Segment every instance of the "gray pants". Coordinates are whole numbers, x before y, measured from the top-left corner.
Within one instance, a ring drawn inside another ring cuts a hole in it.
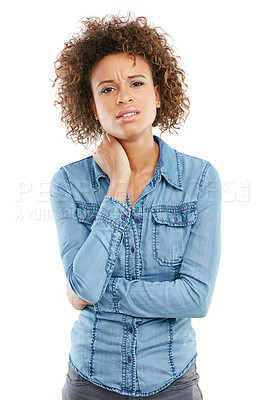
[[[72,368],[70,364],[68,366],[68,372],[66,376],[66,380],[62,392],[62,400],[103,400],[107,399],[112,400],[134,400],[138,399],[149,400],[155,399],[166,400],[202,400],[203,398],[201,391],[198,384],[199,376],[197,373],[196,364],[196,360],[187,371],[181,377],[177,379],[165,389],[153,395],[141,397],[136,397],[121,395],[93,384],[82,377]]]

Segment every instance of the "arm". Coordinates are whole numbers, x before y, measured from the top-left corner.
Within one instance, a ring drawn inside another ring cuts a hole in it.
[[[206,174],[204,182],[199,192],[197,206],[198,217],[191,229],[189,240],[185,251],[179,273],[179,278],[174,281],[154,282],[138,280],[130,281],[123,278],[111,278],[106,291],[98,305],[99,310],[122,313],[133,316],[147,318],[193,318],[204,317],[208,311],[213,293],[219,265],[221,248],[221,198],[222,192],[220,178],[215,168],[211,165]]]
[[[129,222],[131,210],[128,206],[118,199],[106,194],[102,202],[95,220],[91,227],[91,233],[88,229],[85,224],[79,222],[76,215],[77,206],[71,192],[71,189],[65,169],[62,167],[56,172],[52,178],[50,186],[50,199],[57,230],[60,254],[63,264],[66,277],[73,291],[82,299],[91,303],[96,303],[100,299],[104,292],[110,278],[120,251],[122,238],[126,227]]]

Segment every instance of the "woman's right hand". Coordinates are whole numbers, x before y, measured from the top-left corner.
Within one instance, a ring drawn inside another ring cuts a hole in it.
[[[108,176],[111,181],[123,181],[127,182],[130,178],[131,172],[129,161],[126,153],[124,149],[120,143],[115,137],[104,132],[103,139],[101,143],[93,154],[94,159],[100,167]]]

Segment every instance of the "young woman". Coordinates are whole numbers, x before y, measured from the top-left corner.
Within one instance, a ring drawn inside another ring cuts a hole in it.
[[[139,396],[148,399],[186,400],[202,399],[196,366],[197,353],[195,333],[190,318],[203,318],[209,308],[215,284],[220,257],[221,199],[221,184],[217,169],[208,161],[178,152],[153,133],[152,127],[158,126],[162,132],[176,130],[188,115],[190,102],[186,96],[185,74],[166,39],[166,34],[149,25],[145,17],[133,18],[130,12],[126,18],[116,15],[109,15],[103,18],[87,18],[79,35],[73,36],[59,55],[55,64],[58,89],[57,103],[62,108],[62,120],[68,128],[67,135],[85,145],[103,138],[93,155],[61,167],[53,175],[50,187],[51,203],[58,235],[60,252],[68,284],[68,297],[73,306],[81,311],[72,331],[68,370],[63,391],[63,399],[132,399]]]

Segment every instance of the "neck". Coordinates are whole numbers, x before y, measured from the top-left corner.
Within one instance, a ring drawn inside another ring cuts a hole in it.
[[[136,140],[129,141],[127,140],[119,139],[120,144],[122,145],[126,153],[129,160],[131,171],[131,176],[139,176],[144,175],[148,173],[154,172],[157,163],[159,159],[160,151],[158,143],[154,141],[152,134],[146,137],[137,138]]]

